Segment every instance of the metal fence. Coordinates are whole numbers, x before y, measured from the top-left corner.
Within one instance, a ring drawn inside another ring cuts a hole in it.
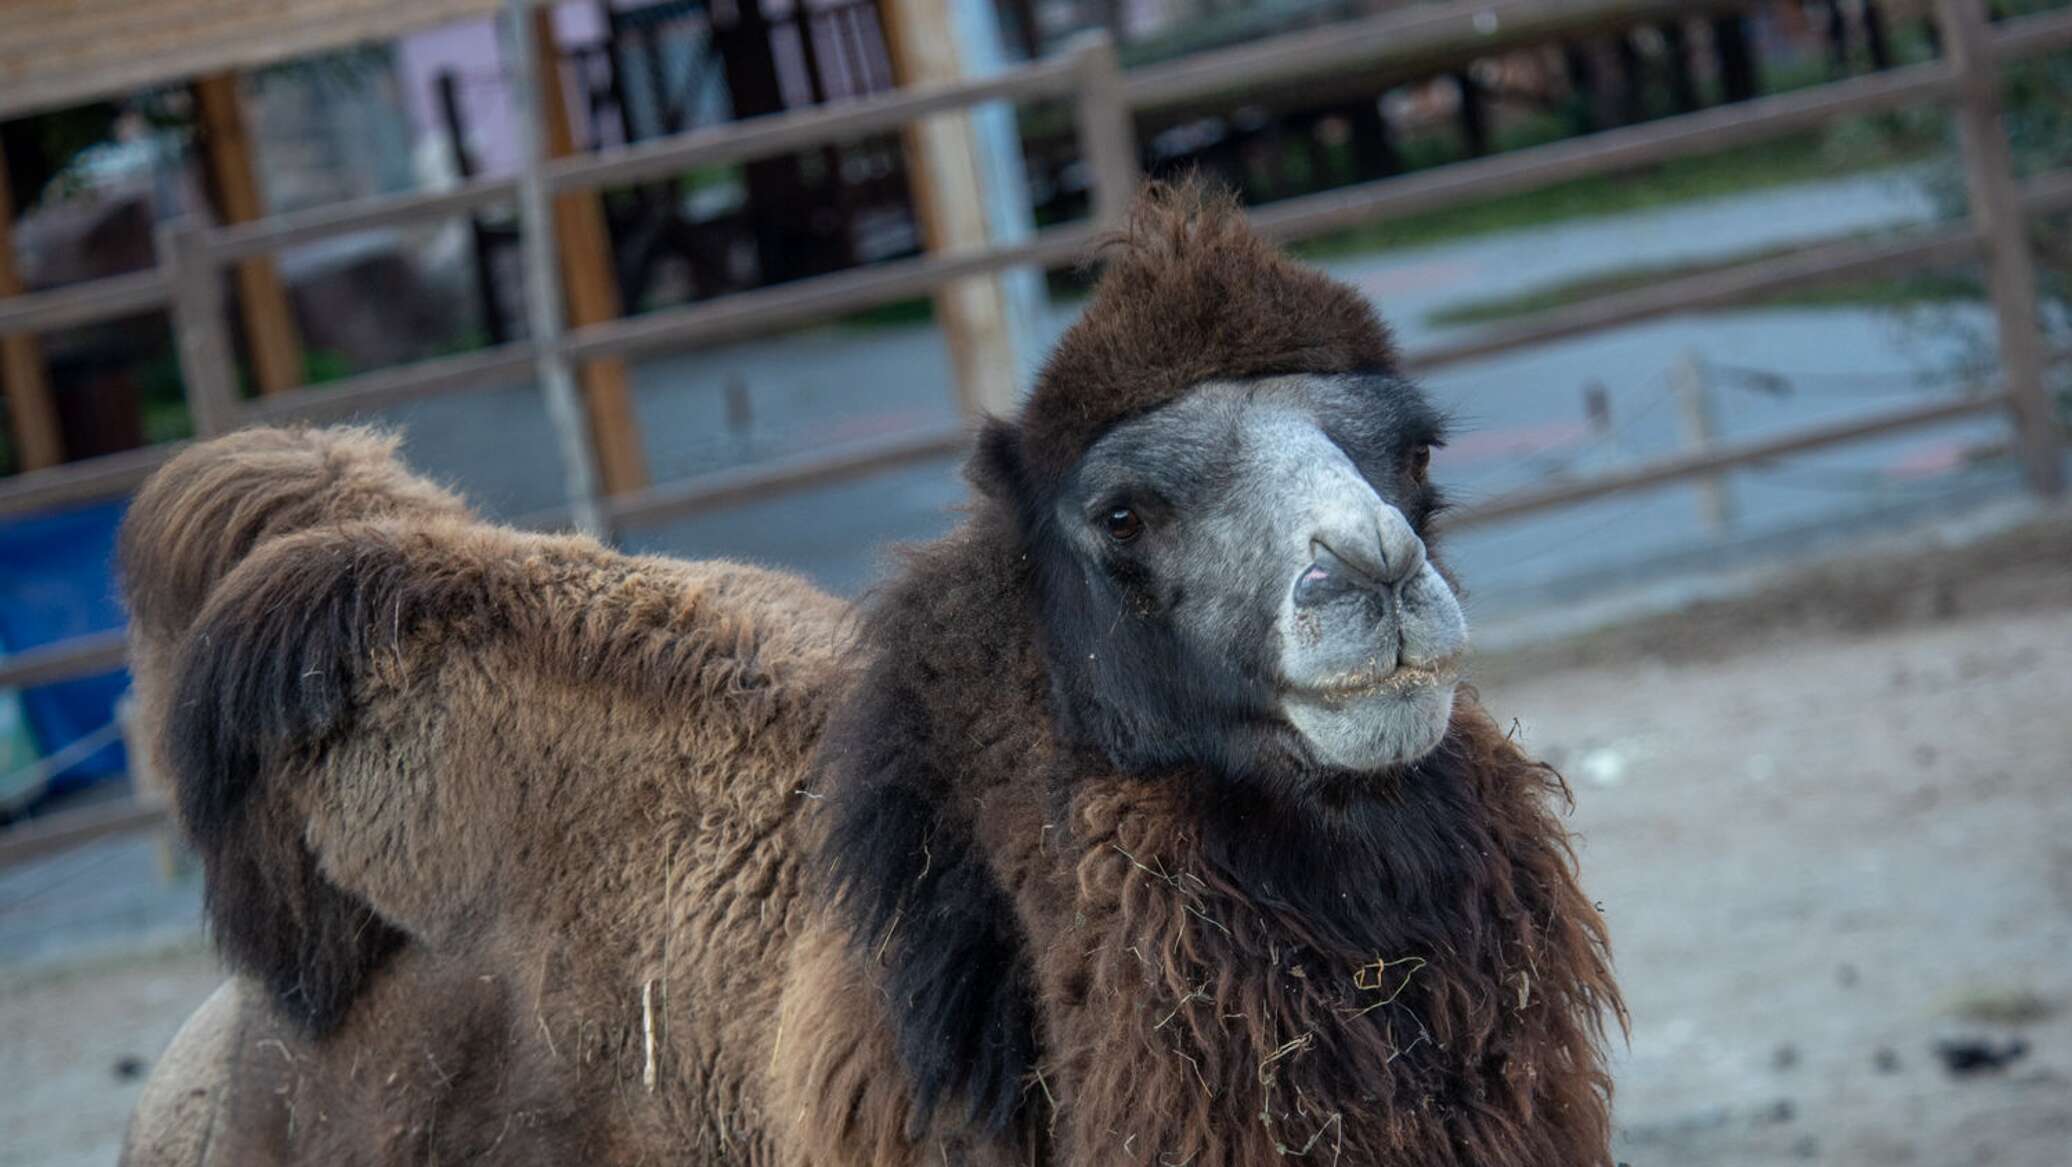
[[[1322,67],[1430,65],[1643,19],[1732,5],[1672,5],[1650,0],[1516,0],[1414,8],[1191,59],[1124,77],[1109,42],[1091,37],[1062,54],[988,79],[921,87],[526,167],[522,178],[472,182],[445,192],[387,197],[228,227],[170,224],[161,232],[159,269],[0,301],[0,334],[43,331],[167,308],[175,321],[184,383],[197,434],[204,438],[252,423],[326,420],[422,398],[498,386],[537,371],[545,384],[574,361],[641,354],[784,329],[935,291],[957,280],[1017,266],[1067,266],[1122,215],[1139,178],[1132,117],[1148,109],[1180,107]],[[222,299],[222,271],[238,261],[352,231],[450,218],[491,205],[633,182],[891,131],[983,103],[1070,100],[1095,191],[1092,221],[1047,229],[1021,245],[926,255],[563,331],[553,311],[551,244],[541,244],[526,282],[536,307],[533,338],[250,400],[240,400]],[[2037,216],[2072,211],[2072,170],[2017,183],[2001,116],[1999,85],[2005,65],[2072,46],[2072,10],[1988,24],[1982,0],[1937,0],[1944,55],[1934,62],[1281,202],[1254,212],[1254,222],[1277,239],[1299,240],[1370,222],[1769,140],[1844,118],[1936,102],[1954,107],[1962,136],[1971,203],[1969,218],[1880,241],[1841,240],[1769,259],[1571,304],[1408,356],[1413,369],[1440,367],[1672,314],[1825,283],[1984,259],[1990,272],[2004,379],[1994,391],[1645,463],[1598,477],[1497,497],[1448,517],[1459,528],[1636,489],[1695,479],[1784,455],[1995,411],[2009,413],[2027,484],[2043,495],[2061,491],[2059,438],[2044,385],[2046,367],[2028,225]],[[695,513],[954,452],[969,436],[963,426],[890,437],[597,498],[579,472],[567,506],[526,518],[527,524],[616,527]],[[126,494],[180,447],[172,443],[19,475],[0,484],[0,516]],[[122,660],[121,639],[112,633],[18,655],[0,666],[0,687],[33,685],[107,670]],[[564,448],[577,461],[590,456],[581,440]]]

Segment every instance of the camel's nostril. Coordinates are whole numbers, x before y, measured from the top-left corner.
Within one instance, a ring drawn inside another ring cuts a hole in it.
[[[1313,561],[1296,579],[1293,598],[1297,607],[1314,607],[1353,597],[1382,597],[1390,590],[1382,569],[1347,560],[1319,541],[1312,544]]]

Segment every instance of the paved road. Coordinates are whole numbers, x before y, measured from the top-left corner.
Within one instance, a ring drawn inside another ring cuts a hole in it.
[[[1958,344],[1935,330],[1902,328],[1878,311],[1745,311],[1675,318],[1442,371],[1427,378],[1432,394],[1459,418],[1461,439],[1439,462],[1441,475],[1462,499],[1483,498],[1557,474],[1583,472],[1679,449],[1679,410],[1668,389],[1668,371],[1688,352],[1715,362],[1794,374],[1789,391],[1772,394],[1726,380],[1714,396],[1723,437],[1751,437],[1922,398],[1916,373],[1948,364]],[[652,360],[635,371],[651,466],[659,480],[953,418],[949,366],[937,333],[927,326],[869,329],[828,327]],[[1922,220],[1932,209],[1904,174],[1863,176],[1629,216],[1334,262],[1327,266],[1374,296],[1411,351],[1446,337],[1426,317],[1451,302],[1517,291],[1635,264],[1684,262]],[[951,458],[927,464],[714,516],[627,532],[630,547],[692,555],[725,555],[795,567],[839,590],[856,592],[875,576],[883,544],[941,532],[963,492]],[[1460,537],[1452,552],[1484,604],[1498,608],[1563,581],[1574,583],[1718,546],[1700,522],[1696,490],[1682,487],[1567,511]],[[1859,513],[1904,510],[2008,487],[2004,473],[1952,468],[1964,443],[1998,432],[1985,422],[1796,460],[1778,471],[1737,476],[1729,489],[1738,519],[1729,542],[1758,541]],[[561,485],[551,437],[529,387],[417,405],[390,415],[407,429],[413,460],[456,481],[489,512],[510,516],[554,504]],[[1584,426],[1583,387],[1602,383],[1611,405],[1612,433],[1592,435]],[[1052,310],[1041,324],[1047,340],[1069,324],[1077,304]],[[745,389],[751,416],[729,418],[729,389]]]

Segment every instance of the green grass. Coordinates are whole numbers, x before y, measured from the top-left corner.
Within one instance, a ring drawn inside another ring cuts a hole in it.
[[[892,327],[901,327],[932,322],[934,318],[933,301],[928,297],[916,297],[895,301],[850,313],[836,318],[833,323],[846,328],[870,329]]]
[[[1426,322],[1437,327],[1487,325],[1529,316],[1588,299],[1638,290],[1669,279],[1703,275],[1800,251],[1800,247],[1781,247],[1745,252],[1711,261],[1683,264],[1637,264],[1511,294],[1461,301],[1427,315]],[[1985,291],[1975,276],[1962,272],[1923,271],[1895,278],[1850,280],[1755,298],[1741,306],[1821,308],[1862,307],[1899,307],[1984,300]]]

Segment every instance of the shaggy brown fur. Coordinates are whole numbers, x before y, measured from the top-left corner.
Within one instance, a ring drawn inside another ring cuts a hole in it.
[[[1019,485],[976,464],[987,493],[959,533],[916,553],[864,622],[795,579],[743,567],[620,556],[586,541],[479,526],[356,434],[243,434],[190,451],[166,470],[125,533],[142,690],[157,707],[185,821],[208,862],[211,920],[242,980],[217,1061],[215,1110],[199,1152],[144,1113],[130,1147],[135,1163],[664,1162],[861,1165],[1092,1163],[1258,1165],[1297,1155],[1343,1164],[1544,1167],[1607,1164],[1609,1088],[1598,1052],[1602,1016],[1617,1009],[1599,916],[1580,892],[1551,802],[1564,792],[1464,695],[1441,750],[1329,824],[1216,790],[1203,774],[1125,774],[1057,731]],[[1287,264],[1250,234],[1227,203],[1166,191],[1142,206],[1085,321],[1065,339],[1015,437],[1017,463],[1053,477],[1100,431],[1213,375],[1365,368],[1388,361],[1386,334],[1354,293]],[[228,478],[199,494],[254,535],[197,536],[181,487],[265,450],[282,459],[269,480]],[[1169,331],[1134,299],[1164,295]],[[325,490],[343,465],[366,492]]]

